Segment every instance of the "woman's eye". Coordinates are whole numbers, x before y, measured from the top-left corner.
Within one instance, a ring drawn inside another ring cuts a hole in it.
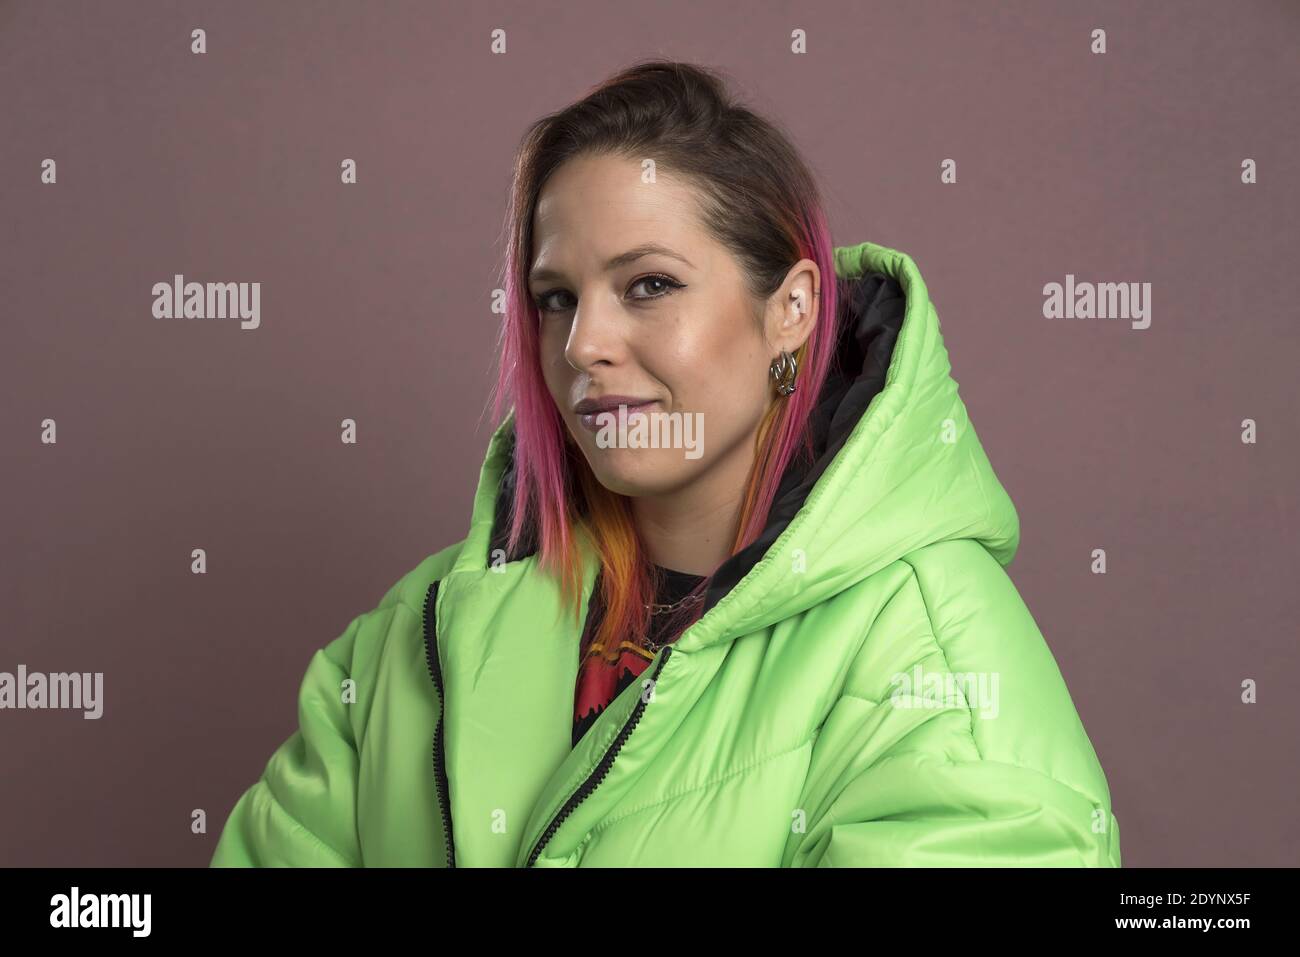
[[[635,296],[632,298],[649,299],[660,298],[669,294],[674,290],[682,288],[684,284],[675,281],[666,276],[658,275],[653,275],[640,278],[634,282],[630,289],[645,285],[649,286],[649,294],[644,296]]]
[[[572,308],[554,304],[550,301],[552,296],[557,296],[568,295],[562,290],[553,290],[540,294],[534,298],[534,302],[539,312],[544,314],[548,312],[561,311],[566,308]]]

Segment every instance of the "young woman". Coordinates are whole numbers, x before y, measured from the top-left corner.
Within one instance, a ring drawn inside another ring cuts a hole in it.
[[[1020,539],[1017,513],[990,465],[961,401],[923,279],[908,255],[870,242],[833,248],[813,178],[784,135],[730,98],[714,73],[690,65],[650,60],[625,71],[528,131],[514,166],[497,413],[510,403],[487,448],[466,538],[426,558],[310,661],[300,693],[300,725],[233,808],[212,860],[213,865],[622,866],[1120,865],[1119,835],[1104,775],[1051,653],[1006,572]]]

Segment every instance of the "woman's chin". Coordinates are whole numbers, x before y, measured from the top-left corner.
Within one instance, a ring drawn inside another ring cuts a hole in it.
[[[593,473],[602,486],[615,493],[632,497],[661,494],[678,488],[691,479],[678,449],[596,449],[588,458]]]

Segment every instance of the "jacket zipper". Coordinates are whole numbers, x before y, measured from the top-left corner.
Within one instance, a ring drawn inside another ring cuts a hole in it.
[[[439,703],[439,714],[434,736],[432,751],[437,794],[444,830],[447,853],[447,867],[455,868],[455,860],[449,792],[445,760],[445,711],[443,682],[437,644],[436,603],[439,581],[433,581],[429,587],[423,609],[423,626],[428,667],[438,693]]]
[[[554,835],[564,821],[599,785],[608,772],[617,755],[640,720],[647,703],[643,693],[625,724],[592,773],[569,798],[543,832],[526,860],[525,867],[533,867],[545,846]],[[663,653],[651,678],[655,682],[674,649],[671,644],[663,647]]]

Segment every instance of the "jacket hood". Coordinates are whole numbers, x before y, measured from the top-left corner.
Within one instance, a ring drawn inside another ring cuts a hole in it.
[[[1002,566],[1010,565],[1019,543],[1019,521],[1013,504],[994,472],[958,394],[940,331],[939,321],[916,263],[904,253],[869,242],[834,249],[841,325],[834,362],[812,415],[814,464],[792,463],[783,477],[762,535],[718,568],[705,599],[703,615],[673,643],[686,652],[758,630],[819,604],[920,547],[952,539],[972,539],[981,543]],[[514,485],[512,411],[494,432],[481,469],[470,527],[456,570],[487,572],[494,549],[504,549]],[[537,541],[530,532],[506,561],[534,561]],[[595,562],[587,561],[586,588],[591,592]],[[583,536],[577,537],[589,560],[594,554]]]

